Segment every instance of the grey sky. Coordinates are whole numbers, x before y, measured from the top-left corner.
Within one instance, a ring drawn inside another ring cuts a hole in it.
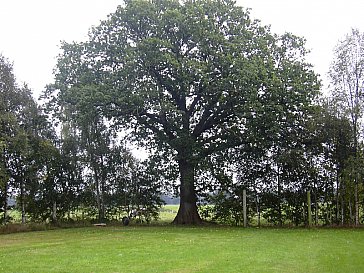
[[[110,13],[115,11],[118,4],[123,2],[118,0],[10,0],[0,0],[0,52],[14,62],[14,71],[19,83],[26,81],[37,97],[46,84],[52,82],[52,71],[56,62],[56,57],[59,53],[60,40],[64,40],[68,42],[85,40],[89,29],[92,25],[96,25]],[[333,49],[339,39],[343,38],[354,27],[364,32],[364,0],[304,0],[238,0],[238,4],[252,9],[251,16],[261,20],[263,24],[271,25],[272,31],[280,34],[287,31],[299,36],[304,36],[307,40],[307,48],[312,50],[308,60],[313,64],[316,71],[324,77],[328,70],[333,56]]]

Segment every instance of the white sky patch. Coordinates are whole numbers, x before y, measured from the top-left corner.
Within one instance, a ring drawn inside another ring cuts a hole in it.
[[[104,0],[102,1],[90,0],[0,0],[0,52],[11,61],[14,63],[14,72],[19,83],[26,82],[33,91],[37,98],[47,84],[52,82],[53,77],[52,73],[56,63],[56,58],[60,51],[60,41],[64,40],[68,42],[77,41],[79,42],[87,39],[87,35],[90,28],[99,24],[101,20],[106,19],[108,14],[115,12],[117,7],[123,1],[117,0]]]
[[[314,65],[314,70],[321,75],[325,89],[328,83],[327,76],[328,71],[333,58],[333,51],[338,41],[344,39],[346,34],[350,33],[352,28],[357,28],[364,33],[364,18],[363,14],[364,8],[364,1],[360,0],[308,0],[304,1],[294,0],[237,0],[238,4],[244,7],[251,8],[251,16],[262,21],[263,25],[271,25],[272,32],[279,34],[286,32],[290,32],[298,36],[306,38],[307,42],[306,46],[311,52],[308,57],[308,61]]]
[[[38,98],[45,85],[52,82],[53,77],[52,72],[55,66],[61,39],[69,42],[86,40],[90,27],[99,24],[100,20],[106,19],[107,15],[115,11],[118,5],[123,3],[119,0],[0,0],[0,52],[11,61],[14,62],[14,71],[19,83],[26,82]],[[272,25],[272,31],[281,35],[286,31],[307,38],[307,47],[312,52],[307,60],[314,65],[315,72],[321,74],[324,81],[333,57],[333,50],[339,39],[343,39],[345,35],[350,32],[352,27],[364,32],[364,1],[360,0],[270,0],[238,0],[236,4],[252,9],[251,14],[253,18],[260,19],[264,25]]]

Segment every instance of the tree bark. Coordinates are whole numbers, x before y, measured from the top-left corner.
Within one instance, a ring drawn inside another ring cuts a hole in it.
[[[99,180],[98,173],[95,167],[94,170],[94,176],[96,192],[96,197],[98,213],[98,221],[101,222],[103,217],[102,213],[101,204],[100,185]]]
[[[7,211],[8,203],[8,181],[5,181],[4,188],[4,194],[3,211],[3,223],[6,224],[7,224],[8,216],[7,218],[8,210]]]
[[[356,173],[355,182],[354,198],[355,200],[355,225],[358,226],[359,224],[359,206],[358,189],[358,180],[357,175]]]
[[[353,219],[354,219],[353,215],[352,211],[353,213],[352,208],[352,204],[351,197],[349,197],[348,203],[349,207],[349,211],[350,223],[351,224],[353,223]]]
[[[260,223],[261,219],[259,218],[261,218],[260,213],[260,208],[258,196],[256,198],[256,210],[258,219],[257,220],[258,227],[260,227]]]
[[[284,226],[283,225],[282,212],[281,195],[281,189],[282,187],[280,177],[280,172],[279,165],[278,163],[277,170],[277,187],[278,205],[278,222],[280,227]]]
[[[24,187],[24,183],[23,178],[21,178],[20,185],[20,196],[21,208],[21,212],[22,224],[25,224],[26,223],[25,206],[25,198]]]
[[[98,214],[98,220],[101,224],[102,221],[104,221],[103,202],[102,193],[100,187],[101,189],[101,185],[99,172],[99,168],[97,164],[96,160],[93,154],[91,154],[91,160],[93,168],[94,173],[94,177],[96,193],[96,198]]]
[[[339,183],[340,183],[339,178],[339,173],[337,169],[336,174],[336,220],[335,218],[336,224],[339,224],[340,222],[340,204],[339,195],[339,191],[341,187],[338,186],[340,186]]]
[[[195,190],[194,179],[194,173],[195,169],[194,164],[189,162],[185,159],[180,159],[179,161],[180,183],[181,181],[180,190],[180,204],[178,212],[175,218],[172,223],[178,225],[197,225],[202,224],[202,220],[198,213],[197,204],[197,198]]]
[[[6,174],[3,176],[4,182],[3,195],[3,204],[1,204],[3,207],[3,224],[7,224],[8,216],[7,218],[8,210],[8,189],[9,185],[8,184],[9,182]],[[7,164],[7,160],[5,156],[6,152],[4,147],[3,149],[3,155],[1,159],[4,163],[4,170],[6,170],[8,169]]]
[[[344,218],[345,209],[344,206],[345,204],[343,196],[341,196],[341,225],[344,225],[345,216]]]
[[[307,208],[308,214],[307,212],[308,222],[308,227],[311,227],[312,225],[312,218],[311,203],[311,193],[309,189],[307,192]]]
[[[244,188],[243,193],[243,224],[246,229],[247,226],[247,206],[246,195],[246,191]]]
[[[52,212],[52,222],[55,223],[57,222],[57,203],[54,199],[53,203]]]

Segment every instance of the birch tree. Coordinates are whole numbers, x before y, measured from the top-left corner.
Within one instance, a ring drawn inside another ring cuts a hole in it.
[[[338,43],[334,52],[334,59],[329,72],[333,91],[333,96],[337,99],[342,115],[349,117],[353,133],[352,144],[354,161],[358,161],[360,156],[359,150],[360,136],[360,132],[364,107],[364,33],[362,33],[357,29],[352,29],[351,33],[347,34],[345,38]],[[354,186],[355,218],[355,224],[359,225],[359,179],[358,170],[355,168],[355,174],[352,174]]]

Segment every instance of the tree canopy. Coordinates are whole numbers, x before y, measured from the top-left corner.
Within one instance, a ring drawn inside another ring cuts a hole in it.
[[[260,226],[261,219],[275,225],[306,225],[359,224],[363,222],[363,139],[362,130],[363,108],[363,34],[355,28],[337,44],[330,70],[331,92],[325,96],[319,93],[320,83],[310,64],[306,62],[305,40],[290,33],[279,35],[272,33],[269,27],[251,19],[249,12],[232,1],[205,0],[180,2],[168,0],[129,0],[121,6],[104,21],[90,30],[89,40],[79,43],[63,43],[55,71],[55,81],[44,90],[41,106],[36,102],[26,84],[18,84],[10,61],[0,54],[0,216],[4,224],[14,221],[42,221],[56,223],[75,220],[105,222],[137,215],[136,221],[156,220],[164,195],[180,195],[180,205],[174,224],[200,224],[205,220],[239,225],[246,222]],[[135,158],[128,146],[131,141],[148,149],[148,158],[142,161]],[[13,208],[21,213],[12,220]]]
[[[195,175],[202,162],[231,148],[246,145],[262,145],[266,142],[282,141],[283,127],[289,135],[299,128],[299,120],[307,119],[310,107],[319,89],[317,77],[305,60],[304,40],[291,34],[277,35],[271,33],[269,28],[250,18],[248,11],[238,6],[232,1],[188,1],[182,2],[170,0],[152,1],[132,0],[126,2],[98,26],[91,29],[88,41],[81,43],[63,43],[63,52],[58,60],[55,85],[49,90],[57,94],[57,99],[78,105],[93,105],[103,117],[107,117],[118,126],[132,131],[134,140],[150,148],[164,153],[166,158],[171,158],[178,164],[181,204],[174,222],[178,224],[190,224],[201,223],[196,204],[197,199]],[[295,119],[288,125],[289,119]]]
[[[360,133],[364,108],[364,102],[363,98],[364,92],[364,34],[357,29],[352,29],[351,33],[346,35],[345,39],[339,42],[335,50],[334,60],[330,68],[330,73],[329,73],[332,85],[332,91],[333,95],[336,99],[340,116],[349,118],[351,123],[352,137],[351,136],[353,154],[352,155],[354,163],[360,161],[362,156],[359,147],[361,135]],[[353,167],[351,174],[353,176],[355,191],[354,197],[355,201],[355,222],[357,226],[359,223],[359,181],[360,171],[357,167]]]

